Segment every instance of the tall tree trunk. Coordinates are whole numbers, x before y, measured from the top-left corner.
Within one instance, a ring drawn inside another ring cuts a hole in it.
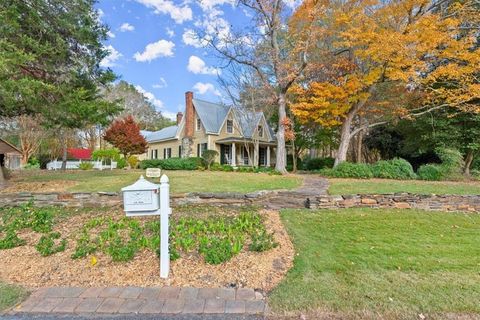
[[[334,168],[335,167],[342,162],[346,162],[347,154],[348,150],[352,136],[352,131],[351,129],[354,118],[360,110],[364,107],[367,102],[369,98],[368,97],[374,92],[375,86],[373,85],[369,87],[367,92],[368,94],[367,98],[359,102],[351,108],[347,114],[345,119],[342,125],[341,130],[340,144],[338,148],[337,153],[334,164]]]
[[[356,114],[356,108],[352,108],[348,113],[342,125],[341,129],[340,142],[337,153],[335,158],[334,167],[341,163],[346,161],[347,155],[348,150],[352,136],[351,133],[351,127],[353,119]]]
[[[356,163],[361,163],[362,161],[362,151],[363,141],[364,131],[362,130],[357,134],[356,145],[356,152],[355,157]]]
[[[474,154],[472,150],[468,150],[465,159],[464,170],[464,175],[469,176],[470,176],[470,168],[473,162],[474,158]]]
[[[295,145],[295,139],[293,139],[292,142],[292,171],[294,174],[297,170],[297,153]]]
[[[62,137],[61,139],[62,141],[62,163],[61,170],[65,171],[66,170],[67,160],[67,138],[66,136],[67,134],[64,129],[61,133]]]
[[[285,129],[283,121],[286,117],[286,98],[284,93],[280,93],[278,100],[278,115],[279,117],[277,137],[276,163],[275,169],[283,174],[287,173],[286,166],[286,154],[285,133]]]

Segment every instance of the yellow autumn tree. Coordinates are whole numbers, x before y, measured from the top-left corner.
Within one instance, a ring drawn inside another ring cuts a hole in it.
[[[383,122],[377,122],[381,113],[404,117],[417,115],[447,106],[479,112],[480,88],[478,78],[480,67],[480,51],[477,44],[480,15],[472,2],[437,3],[423,0],[378,1],[374,0],[330,1],[327,11],[330,15],[318,17],[319,23],[327,30],[319,36],[317,68],[309,70],[312,74],[306,74],[304,81],[290,90],[295,102],[291,105],[292,111],[302,122],[315,122],[325,126],[340,126],[340,141],[335,164],[345,161],[351,138],[359,131]],[[379,92],[385,84],[400,88],[406,93],[419,93],[422,98],[414,108],[398,99],[393,103]],[[299,20],[303,15],[301,6],[294,16]],[[361,114],[367,119],[366,123],[357,120]]]

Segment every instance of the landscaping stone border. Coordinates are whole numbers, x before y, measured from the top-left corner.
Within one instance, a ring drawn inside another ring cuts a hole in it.
[[[121,193],[113,192],[62,192],[34,193],[23,192],[19,193],[0,193],[0,207],[13,206],[18,206],[32,201],[34,205],[39,207],[50,206],[79,207],[110,207],[122,204]],[[191,204],[231,205],[246,205],[261,202],[265,200],[270,196],[277,193],[275,191],[260,191],[256,192],[243,194],[241,193],[198,193],[176,194],[171,195],[172,206]]]
[[[433,211],[459,211],[480,212],[480,195],[433,195],[435,194],[426,195],[407,193],[392,193],[390,194],[371,194],[339,195],[333,195],[321,196],[309,199],[308,206],[313,209],[330,209],[358,207],[379,208],[414,209],[419,209]]]
[[[380,208],[415,209],[443,211],[459,211],[480,212],[480,195],[426,195],[407,193],[375,194],[331,195],[315,194],[311,192],[303,192],[298,191],[262,191],[244,194],[240,193],[194,193],[171,195],[172,207],[188,204],[203,204],[223,206],[227,205],[231,206],[256,205],[277,209],[283,208],[337,209],[357,207]],[[122,205],[121,194],[114,192],[76,193],[64,193],[0,193],[0,206],[16,206],[33,201],[34,205],[41,206],[88,207],[108,207]]]

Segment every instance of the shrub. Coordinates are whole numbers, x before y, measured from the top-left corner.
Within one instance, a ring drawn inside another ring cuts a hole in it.
[[[303,169],[308,170],[318,170],[328,168],[332,168],[334,164],[335,159],[330,157],[325,157],[327,158],[309,158],[304,161]]]
[[[435,151],[442,163],[440,164],[428,164],[421,166],[418,170],[418,175],[420,179],[433,181],[438,180],[456,179],[462,176],[462,169],[464,164],[462,154],[458,150],[447,148],[437,148]]]
[[[357,178],[364,179],[373,178],[374,176],[370,165],[361,163],[357,164],[355,163],[343,162],[338,165],[332,169],[325,169],[318,171],[322,174],[326,176],[341,178]]]
[[[377,162],[371,166],[373,173],[376,178],[397,179],[405,179],[403,180],[411,179],[415,179],[416,175],[411,165],[408,161],[398,158],[390,160],[382,160]]]
[[[135,169],[138,167],[139,161],[138,157],[133,155],[132,155],[128,157],[127,161],[130,167],[130,168]]]
[[[422,165],[418,170],[417,172],[420,179],[425,180],[435,181],[442,180],[443,176],[443,173],[441,165],[431,164],[425,164],[427,165]]]
[[[79,164],[79,168],[82,170],[89,170],[93,169],[94,166],[93,163],[89,162],[83,162]]]
[[[202,158],[192,157],[188,158],[179,158],[159,159],[143,160],[140,164],[140,169],[153,168],[159,168],[167,170],[196,170],[200,166],[202,166],[203,162]]]
[[[218,155],[218,152],[215,150],[204,150],[202,154],[202,158],[205,166],[206,166],[208,170],[210,170],[210,166],[214,163],[215,159]]]
[[[225,164],[226,165],[222,165],[222,171],[229,172],[233,172],[234,170],[234,169],[231,165]]]
[[[462,174],[462,169],[464,165],[463,157],[461,153],[457,149],[443,148],[437,148],[435,151],[438,156],[442,162],[441,167],[443,179],[455,179],[459,178]]]
[[[127,166],[127,162],[125,158],[119,158],[116,160],[117,164],[117,168],[119,169],[123,169]]]

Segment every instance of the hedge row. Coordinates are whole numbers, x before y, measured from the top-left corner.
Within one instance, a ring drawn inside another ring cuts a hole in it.
[[[404,159],[396,158],[397,159],[379,161],[375,164],[355,163],[343,162],[334,168],[318,170],[321,174],[329,177],[344,178],[353,178],[364,179],[375,178],[398,179],[404,180],[413,179],[417,177],[410,163]]]
[[[155,168],[160,168],[166,170],[196,170],[203,167],[203,162],[202,158],[191,157],[189,158],[178,158],[160,159],[156,159],[144,160],[140,162],[140,169]]]

